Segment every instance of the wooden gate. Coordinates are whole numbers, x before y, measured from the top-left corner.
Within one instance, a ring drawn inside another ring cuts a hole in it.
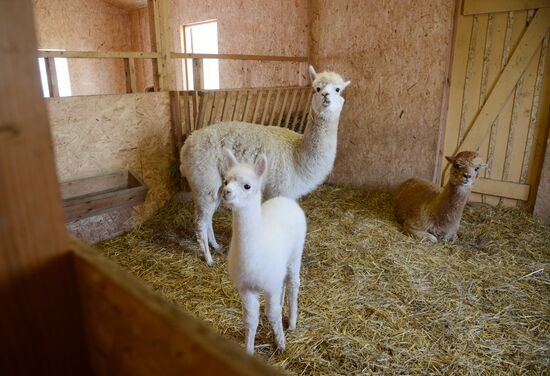
[[[464,0],[461,11],[456,22],[449,97],[445,131],[444,154],[451,155],[464,150],[476,150],[489,163],[489,168],[483,172],[473,191],[472,200],[513,206],[531,204],[535,196],[549,127],[548,120],[550,101],[550,54],[548,50],[550,19],[550,0]],[[442,182],[448,177],[449,164],[442,164]]]

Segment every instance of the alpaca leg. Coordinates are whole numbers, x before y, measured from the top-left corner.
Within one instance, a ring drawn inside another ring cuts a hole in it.
[[[273,330],[275,338],[277,345],[281,352],[284,352],[285,348],[285,340],[282,323],[282,308],[280,303],[281,299],[282,291],[278,289],[269,293],[266,292],[266,314]]]
[[[296,329],[298,306],[298,295],[300,284],[300,260],[289,266],[288,274],[287,287],[289,290],[289,329],[292,330]]]
[[[207,204],[199,205],[196,204],[196,221],[197,231],[196,236],[206,261],[207,265],[211,266],[214,263],[209,250],[208,237],[208,218],[207,214],[210,209],[211,204]]]
[[[208,239],[213,248],[217,251],[221,249],[221,246],[216,240],[213,228],[213,216],[215,211],[218,207],[220,202],[219,199],[214,203],[214,205],[210,207],[213,210],[208,211],[207,215],[208,229]]]
[[[409,223],[405,222],[404,227],[405,232],[410,235],[418,239],[423,240],[425,239],[433,243],[437,243],[437,238],[433,235],[425,231],[414,229]]]
[[[245,343],[246,349],[249,354],[254,354],[254,342],[257,328],[259,321],[259,292],[250,290],[246,290],[241,292],[241,298],[243,303],[244,313],[244,319],[246,327],[246,334]]]

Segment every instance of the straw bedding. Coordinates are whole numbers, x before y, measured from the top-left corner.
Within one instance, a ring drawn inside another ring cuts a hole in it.
[[[458,241],[453,244],[419,242],[403,234],[394,219],[390,194],[325,186],[300,201],[308,218],[308,231],[302,266],[302,286],[299,297],[299,316],[297,330],[287,333],[287,350],[283,355],[275,350],[268,322],[263,314],[256,339],[256,353],[270,363],[291,374],[338,374],[347,375],[363,373],[408,374],[544,374],[550,366],[550,226],[541,224],[524,210],[469,204],[465,210]],[[193,203],[171,203],[145,224],[124,236],[99,244],[99,251],[121,265],[179,306],[205,321],[224,336],[242,345],[244,336],[240,299],[227,276],[226,254],[214,255],[216,266],[209,268],[199,256],[199,249],[193,234]],[[220,242],[228,245],[231,233],[231,212],[221,208],[215,216],[214,226]]]

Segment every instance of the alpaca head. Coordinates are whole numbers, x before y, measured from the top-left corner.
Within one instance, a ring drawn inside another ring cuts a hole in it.
[[[344,90],[350,83],[350,81],[344,81],[342,77],[338,74],[333,72],[322,72],[317,74],[312,66],[309,66],[309,72],[314,92],[312,100],[312,108],[315,114],[330,113],[338,114],[341,112],[344,102],[344,98],[340,96]]]
[[[479,155],[475,152],[467,151],[459,152],[455,157],[445,157],[452,164],[451,169],[449,182],[453,185],[458,186],[471,187],[475,182],[479,175],[480,170],[487,167],[488,165],[482,161]]]
[[[229,162],[229,167],[224,176],[224,180],[222,190],[222,197],[223,201],[228,207],[237,208],[247,206],[251,199],[256,198],[261,198],[261,193],[262,179],[267,168],[267,159],[263,153],[257,159],[254,165],[238,162],[231,150],[225,148],[224,151],[226,157]]]

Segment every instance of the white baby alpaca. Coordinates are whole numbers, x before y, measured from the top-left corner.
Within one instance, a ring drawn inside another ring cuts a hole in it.
[[[266,304],[265,312],[273,330],[278,348],[283,352],[285,348],[285,340],[282,323],[282,306],[284,302],[285,284],[288,291],[289,311],[289,329],[295,329],[297,318],[297,305],[300,275],[301,258],[305,240],[306,228],[306,219],[303,211],[295,201],[282,197],[273,198],[261,205],[261,195],[262,179],[266,173],[267,163],[265,155],[260,155],[257,160],[255,166],[237,162],[232,152],[228,149],[223,149],[229,161],[229,169],[226,173],[222,193],[224,203],[231,208],[233,213],[232,226],[232,236],[228,259],[229,275],[241,295],[244,311],[244,319],[246,327],[246,348],[249,353],[254,353],[254,341],[259,319],[259,292],[264,291]]]

